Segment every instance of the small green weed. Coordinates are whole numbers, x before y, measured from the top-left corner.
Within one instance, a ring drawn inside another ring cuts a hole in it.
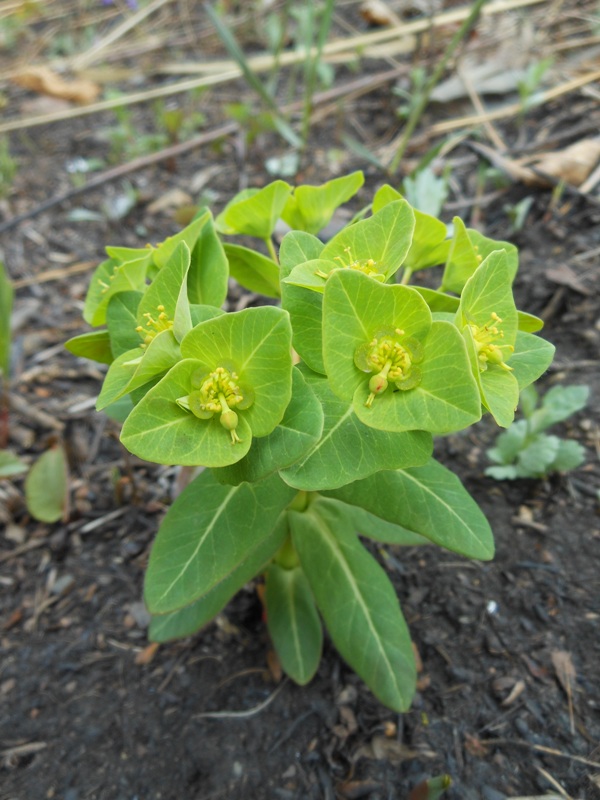
[[[555,472],[566,472],[574,469],[584,462],[585,454],[583,446],[572,440],[567,440],[544,433],[547,429],[571,416],[586,406],[589,395],[589,387],[584,385],[555,386],[545,394],[540,405],[538,393],[532,384],[521,393],[520,405],[524,418],[513,423],[497,437],[495,446],[487,451],[487,456],[497,465],[486,468],[485,474],[499,480],[526,478],[543,478]]]

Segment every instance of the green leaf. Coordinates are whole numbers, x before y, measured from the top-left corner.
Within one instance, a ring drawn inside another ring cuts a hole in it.
[[[190,303],[208,305],[218,307],[222,306],[227,296],[229,271],[227,258],[217,233],[212,215],[208,212],[209,216],[202,228],[195,244],[191,250],[191,258],[187,281],[188,295]]]
[[[519,331],[530,333],[534,333],[540,331],[544,326],[543,320],[529,313],[518,310],[518,325]]]
[[[446,259],[450,244],[447,238],[447,229],[445,224],[434,217],[413,208],[415,219],[415,226],[410,247],[403,265],[411,272],[443,263]],[[373,212],[375,213],[391,203],[404,198],[401,194],[387,184],[380,188],[373,198]]]
[[[518,381],[512,373],[510,361],[513,355],[517,334],[517,312],[512,293],[507,257],[505,251],[493,251],[479,266],[465,284],[456,316],[456,324],[461,328],[467,347],[473,373],[479,386],[482,403],[492,414],[498,425],[506,427],[512,422],[518,401],[519,390]]]
[[[121,441],[128,450],[139,457],[156,463],[172,465],[219,467],[234,463],[248,453],[252,439],[252,431],[246,416],[248,411],[240,412],[236,432],[241,441],[233,444],[229,432],[220,424],[220,417],[217,413],[211,419],[200,419],[181,407],[176,401],[188,396],[192,390],[192,376],[205,367],[202,362],[194,359],[184,359],[175,365],[138,403],[125,421],[121,434]]]
[[[516,335],[515,346],[515,351],[510,358],[509,364],[518,383],[520,392],[539,378],[547,369],[553,361],[555,350],[554,345],[539,337],[519,330]]]
[[[337,272],[363,272],[376,275],[383,281],[392,277],[402,264],[410,247],[414,226],[414,216],[412,208],[406,201],[400,200],[387,205],[378,213],[369,218],[344,228],[325,245],[317,260],[312,260],[296,266],[285,280],[289,284],[309,288],[317,292],[324,292],[327,281]]]
[[[324,243],[315,236],[305,232],[299,231],[291,231],[284,236],[281,244],[279,255],[281,278],[286,278],[294,267],[303,262],[318,258],[324,247]]]
[[[14,291],[4,264],[0,260],[0,376],[7,378],[9,373],[10,363],[11,331],[11,319]]]
[[[289,313],[293,332],[293,348],[312,370],[324,374],[325,372],[322,353],[322,296],[317,293],[284,283],[283,279],[287,277],[293,268],[298,264],[318,257],[324,246],[320,240],[310,234],[303,232],[289,232],[283,239],[279,253],[280,263],[282,307]]]
[[[104,383],[96,404],[97,410],[101,410],[113,403],[121,397],[147,384],[153,379],[164,374],[181,359],[180,350],[171,330],[166,330],[156,335],[150,342],[146,349],[139,347],[122,354],[111,365],[105,378]]]
[[[141,345],[143,338],[136,329],[138,325],[137,312],[143,293],[138,291],[125,291],[112,296],[108,304],[106,312],[106,318],[110,339],[112,351],[115,358],[128,351]]]
[[[220,612],[240,589],[262,571],[279,549],[288,535],[289,527],[285,512],[280,517],[271,533],[260,539],[254,547],[249,550],[246,559],[210,591],[191,604],[171,613],[153,616],[149,627],[148,636],[151,641],[164,642],[192,635],[209,622]]]
[[[490,560],[494,553],[493,536],[488,522],[477,504],[466,490],[456,475],[433,459],[427,465],[391,472],[382,472],[325,494],[349,504],[358,506],[379,517],[420,535],[443,547],[471,558]]]
[[[0,452],[0,478],[11,477],[26,472],[28,468],[27,464],[20,459],[10,451],[2,449]]]
[[[87,358],[105,364],[111,364],[113,360],[113,356],[110,336],[108,330],[99,330],[80,335],[72,338],[65,343],[65,348],[75,356]]]
[[[281,215],[283,220],[293,229],[310,233],[315,235],[329,223],[336,209],[355,195],[364,182],[364,176],[361,170],[342,177],[331,180],[320,186],[303,185],[295,188],[293,194],[288,197],[286,204]]]
[[[276,564],[270,564],[266,575],[265,600],[268,629],[283,669],[297,684],[304,685],[310,681],[316,672],[321,656],[323,634],[320,620],[308,582],[301,567],[285,569]]]
[[[198,359],[212,370],[219,366],[232,365],[239,378],[239,386],[249,388],[254,394],[254,403],[242,413],[250,426],[254,436],[266,436],[280,423],[291,396],[292,381],[291,330],[288,313],[274,306],[263,306],[228,314],[196,326],[181,343],[182,357]]]
[[[392,469],[402,466],[422,464],[429,459],[432,449],[432,440],[430,435],[422,431],[415,431],[400,433],[390,433],[369,428],[362,424],[353,412],[351,402],[342,401],[333,394],[325,378],[315,375],[310,376],[304,371],[305,376],[323,408],[324,422],[321,438],[307,454],[292,466],[281,471],[281,475],[286,482],[298,489],[310,491],[335,488],[383,469]]]
[[[442,290],[454,292],[460,294],[469,278],[473,275],[483,260],[487,258],[493,251],[504,251],[508,273],[508,282],[512,283],[518,269],[518,251],[516,247],[508,242],[489,239],[473,229],[467,229],[460,217],[453,218],[454,232],[442,280]]]
[[[414,694],[416,673],[410,638],[394,589],[383,569],[364,548],[352,530],[352,518],[339,507],[324,500],[316,500],[305,513],[289,512],[294,545],[332,640],[342,656],[366,683],[378,699],[387,706],[399,712],[407,710]]]
[[[517,467],[514,465],[503,465],[501,466],[495,466],[487,467],[484,474],[497,480],[512,480],[519,477]]]
[[[126,395],[108,406],[104,409],[104,413],[111,419],[121,424],[123,424],[127,417],[133,409],[134,405],[130,395]]]
[[[283,181],[278,180],[259,190],[249,189],[242,191],[232,199],[218,216],[216,221],[218,230],[223,233],[248,235],[265,240],[270,238],[280,217],[291,190],[290,185]]]
[[[493,448],[487,450],[487,454],[490,459],[495,462],[502,465],[507,465],[512,463],[516,460],[519,453],[524,447],[528,434],[528,424],[526,420],[520,420],[511,424],[507,430],[498,435]]]
[[[351,510],[352,517],[356,531],[361,535],[382,543],[398,546],[414,546],[431,545],[430,540],[403,527],[382,519],[368,512],[364,509],[353,506]],[[340,501],[331,500],[332,503]]]
[[[437,312],[456,313],[460,302],[460,298],[449,295],[442,292],[433,290],[426,287],[416,286],[414,288],[423,298],[429,307],[431,312]]]
[[[550,467],[550,472],[568,472],[580,466],[585,461],[585,449],[582,445],[575,441],[569,440],[559,440],[559,446],[555,458]]]
[[[211,219],[211,214],[207,211],[206,213],[196,218],[185,228],[174,236],[168,237],[155,248],[152,254],[154,264],[161,269],[170,261],[176,250],[183,244],[191,252],[194,248],[205,227]],[[184,248],[181,252],[185,252]]]
[[[231,466],[222,468],[215,473],[218,479],[227,483],[238,484],[244,481],[255,482],[264,478],[276,471],[294,464],[312,448],[320,438],[323,428],[323,413],[320,403],[312,389],[305,381],[298,369],[293,369],[292,397],[281,422],[268,436],[253,440],[250,450],[245,457]]]
[[[233,244],[225,244],[224,248],[229,264],[231,275],[237,282],[251,291],[273,298],[279,297],[279,270],[276,264],[269,258],[251,249]]]
[[[137,323],[147,334],[146,343],[159,332],[171,328],[176,339],[179,343],[192,328],[187,292],[187,276],[190,265],[190,250],[185,242],[180,242],[172,251],[171,255],[141,299],[137,311]]]
[[[519,475],[525,477],[532,477],[543,476],[548,474],[550,466],[554,461],[557,456],[559,451],[560,441],[558,437],[543,434],[539,434],[518,454],[517,469]]]
[[[115,260],[110,259],[101,263],[93,274],[86,298],[83,315],[85,321],[95,327],[106,323],[107,306],[112,296],[120,292],[145,290],[147,272],[151,259],[149,254],[138,260],[119,264]]]
[[[531,430],[537,432],[544,430],[551,426],[568,418],[586,406],[589,396],[589,387],[584,385],[566,386],[554,386],[544,395],[541,408],[536,410],[531,416],[529,422]]]
[[[358,386],[370,382],[355,364],[355,354],[359,348],[370,343],[383,327],[401,328],[407,336],[420,341],[426,337],[432,325],[431,314],[425,302],[413,288],[397,285],[383,285],[358,272],[337,270],[328,280],[324,300],[323,323],[323,340],[324,362],[332,391],[342,399],[350,402]]]
[[[237,487],[222,486],[209,471],[204,471],[189,485],[170,508],[160,528],[152,549],[145,581],[145,601],[151,614],[164,614],[187,606],[208,593],[249,559],[259,545],[271,536],[281,514],[296,493],[275,476],[254,485],[245,483]]]
[[[358,418],[365,424],[381,430],[398,431],[418,429],[435,433],[446,433],[466,428],[481,418],[481,403],[462,339],[455,326],[447,322],[435,321],[423,342],[424,356],[420,365],[420,383],[408,391],[386,391],[375,399],[370,408],[366,406],[369,395],[369,383],[364,379],[354,393],[353,407]]]
[[[41,455],[29,471],[25,483],[25,496],[27,508],[30,514],[36,519],[43,522],[52,523],[57,521],[63,517],[68,506],[68,469],[66,455],[63,448],[59,445],[55,445]]]

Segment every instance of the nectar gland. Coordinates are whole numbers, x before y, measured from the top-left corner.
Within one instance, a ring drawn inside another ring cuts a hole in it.
[[[212,373],[196,374],[192,375],[192,382],[193,390],[188,397],[189,410],[197,417],[201,419],[210,419],[216,414],[220,414],[220,424],[230,432],[232,445],[241,441],[236,431],[239,419],[234,408],[245,409],[251,405],[254,398],[252,392],[240,389],[238,382],[239,378],[235,371],[219,366]]]
[[[155,319],[149,311],[143,314],[146,321],[146,326],[140,325],[136,327],[136,331],[143,337],[143,343],[142,347],[149,345],[156,335],[166,330],[172,329],[174,324],[173,320],[169,318],[165,311],[164,305],[157,305],[158,317]]]
[[[342,257],[336,256],[333,260],[339,262],[341,268],[359,271],[381,282],[385,281],[385,276],[376,269],[377,263],[372,258],[359,260],[353,259],[350,247],[346,247],[343,251],[347,254],[348,260],[347,264]],[[314,274],[319,277],[327,279],[331,273],[326,273],[321,270],[317,270]]]
[[[370,409],[376,396],[383,394],[391,382],[395,384],[396,388],[405,391],[416,387],[421,379],[421,371],[414,365],[420,362],[423,356],[421,343],[411,337],[405,337],[405,332],[399,328],[385,329],[375,334],[370,343],[359,348],[356,352],[354,360],[357,367],[362,371],[375,373],[369,380],[369,395],[364,405]]]
[[[481,326],[470,323],[468,327],[470,328],[477,351],[477,355],[479,370],[483,371],[487,370],[489,364],[496,365],[507,371],[512,371],[512,367],[505,363],[510,357],[514,351],[514,346],[506,344],[496,344],[496,341],[504,338],[504,332],[498,328],[496,323],[501,324],[502,320],[494,311],[489,321],[485,325]]]

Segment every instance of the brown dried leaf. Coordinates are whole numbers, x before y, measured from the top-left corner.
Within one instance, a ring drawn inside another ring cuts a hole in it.
[[[400,742],[386,738],[387,737],[379,735],[372,738],[371,742],[358,748],[352,759],[353,763],[362,758],[366,758],[376,760],[384,760],[394,764],[398,764],[406,760],[418,758],[434,758],[436,754],[429,750],[415,750],[407,747]]]
[[[576,292],[585,296],[593,295],[593,291],[582,283],[579,277],[571,267],[566,264],[563,264],[558,267],[553,269],[547,269],[546,274],[547,278],[553,282],[562,286],[566,286]]]
[[[536,159],[535,167],[541,172],[558,180],[564,181],[573,186],[580,186],[589,176],[600,160],[600,139],[583,139],[560,151],[549,152]]]
[[[555,670],[557,678],[561,686],[567,695],[570,696],[572,689],[572,684],[576,678],[576,671],[574,667],[570,653],[559,650],[555,650],[551,652],[551,660]]]
[[[178,188],[173,188],[165,193],[148,205],[147,209],[148,213],[153,214],[168,211],[192,204],[192,198],[188,193]]]
[[[374,26],[399,25],[401,22],[400,18],[391,10],[383,0],[365,0],[361,4],[360,9],[360,13],[367,23]]]
[[[149,664],[153,659],[159,647],[159,643],[155,642],[149,645],[137,654],[135,658],[135,664],[141,666]]]
[[[44,94],[82,104],[89,104],[96,100],[100,92],[100,87],[90,80],[82,79],[65,80],[59,75],[47,67],[40,66],[28,68],[14,77],[13,81],[20,86],[40,94]]]
[[[505,707],[509,706],[522,694],[526,687],[525,681],[519,679],[514,685],[508,696],[502,701],[501,705]]]

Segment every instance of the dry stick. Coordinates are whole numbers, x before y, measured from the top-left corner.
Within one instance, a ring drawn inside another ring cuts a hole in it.
[[[28,211],[14,217],[0,225],[0,234],[4,233],[22,222],[32,218],[49,209],[106,183],[122,177],[130,173],[183,154],[212,141],[235,132],[239,127],[237,122],[231,122],[223,125],[216,129],[184,142],[170,146],[162,150],[137,159],[101,173],[81,187],[77,187],[50,199]],[[343,86],[318,93],[313,100],[314,104],[325,103],[344,96],[361,93],[392,80],[406,70],[403,66],[374,76],[367,76],[348,83]],[[300,100],[285,107],[281,111],[287,112],[299,109],[302,104]],[[27,285],[26,280],[18,282],[18,287]],[[51,281],[55,277],[46,279]]]
[[[594,768],[600,768],[600,763],[583,757],[568,753],[563,752],[546,746],[535,744],[520,740],[514,740],[500,738],[496,739],[486,739],[480,740],[481,745],[492,746],[512,745],[559,757],[574,761]]]
[[[86,52],[78,56],[74,57],[70,64],[73,70],[80,70],[87,67],[99,57],[103,50],[115,42],[144,19],[163,6],[172,0],[155,0],[154,2],[142,8],[118,26],[109,34],[94,45]]]
[[[172,84],[107,100],[84,106],[23,119],[14,119],[0,125],[0,134],[79,117],[92,114],[122,106],[130,105],[185,92],[192,89],[224,83],[241,77],[240,68],[230,63],[230,68],[225,72],[182,81]],[[324,56],[341,52],[355,51],[359,47],[391,40],[434,27],[451,24],[465,19],[469,13],[469,8],[462,8],[412,23],[343,40],[335,41],[324,47]],[[546,0],[500,0],[488,4],[481,12],[486,15],[492,15],[505,11],[537,4]],[[249,65],[256,72],[268,71],[276,64],[274,56],[260,56],[261,62],[255,59],[249,59]],[[302,51],[282,54],[277,63],[281,66],[300,62],[306,59],[306,52]],[[218,70],[223,70],[223,62],[218,64]]]
[[[486,112],[481,100],[467,70],[459,66],[458,74],[463,83],[468,94],[475,109],[480,115],[485,116]],[[483,124],[489,138],[498,150],[505,152],[507,149],[506,145],[490,121],[486,119]]]
[[[457,129],[476,126],[487,122],[514,116],[522,110],[522,103],[513,103],[492,111],[488,111],[483,115],[472,115],[449,120],[432,125],[428,130],[429,136],[441,135]],[[561,84],[540,94],[538,105],[542,105],[563,95],[567,94],[595,81],[600,80],[600,70],[595,70]]]
[[[395,174],[403,157],[410,139],[420,120],[428,104],[431,93],[440,80],[450,60],[459,46],[466,38],[476,23],[486,0],[475,0],[469,14],[451,40],[447,46],[443,55],[420,94],[419,100],[413,109],[399,138],[395,154],[389,166],[389,174]]]
[[[77,263],[64,268],[49,270],[39,275],[33,276],[16,281],[13,281],[13,288],[16,290],[32,285],[37,285],[41,283],[59,280],[65,277],[88,271],[92,267],[97,266],[97,261],[86,261]]]

